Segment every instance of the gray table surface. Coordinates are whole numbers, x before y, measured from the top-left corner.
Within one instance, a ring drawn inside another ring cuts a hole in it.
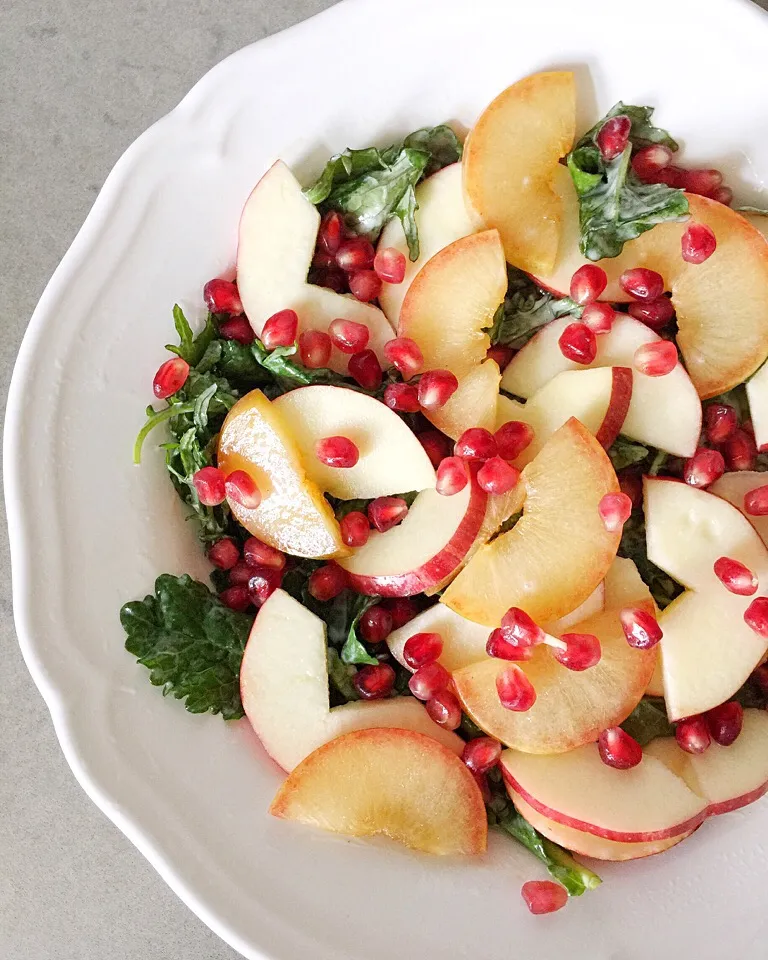
[[[331,0],[228,0],[224,5],[195,0],[0,0],[0,297],[5,325],[0,343],[0,384],[5,395],[17,349],[32,311],[46,283],[86,215],[104,179],[123,151],[149,124],[172,108],[203,73],[232,51],[333,5]],[[3,523],[0,578],[0,959],[7,960],[227,960],[237,957],[178,901],[149,865],[87,798],[72,776],[58,747],[46,708],[27,673],[17,646],[12,618],[7,540]],[[41,586],[45,577],[45,559],[41,558]]]

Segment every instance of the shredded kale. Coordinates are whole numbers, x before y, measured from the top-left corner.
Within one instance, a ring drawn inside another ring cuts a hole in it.
[[[663,698],[655,697],[644,697],[637,705],[629,716],[621,725],[622,729],[636,740],[643,747],[658,737],[674,736],[674,727],[669,723]]]
[[[526,274],[511,265],[508,269],[508,287],[504,302],[497,309],[492,326],[488,332],[492,345],[498,344],[514,349],[519,349],[527,343],[541,327],[561,316],[571,315],[579,319],[584,309],[569,298],[558,298],[542,289]]]

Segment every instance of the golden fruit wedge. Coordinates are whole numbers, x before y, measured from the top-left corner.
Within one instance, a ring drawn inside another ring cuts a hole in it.
[[[456,755],[429,737],[414,732],[396,729],[371,729],[346,734],[319,748],[295,768],[278,792],[269,810],[273,815],[330,831],[356,837],[386,836],[416,850],[440,855],[479,854],[486,849],[487,825],[485,806],[478,786],[469,770]]]
[[[229,505],[235,518],[252,534],[270,545],[296,556],[315,558],[346,556],[349,552],[341,540],[340,529],[332,510],[317,484],[308,478],[298,449],[282,417],[261,391],[255,389],[239,400],[227,415],[219,437],[218,465],[225,474],[241,469],[251,476],[260,489],[263,499],[257,508],[246,508],[231,500]]]
[[[553,434],[534,461],[525,468],[521,479],[527,492],[522,517],[513,528],[482,547],[441,597],[443,602],[466,618],[495,628],[512,605],[523,608],[539,624],[559,619],[584,602],[604,577],[615,557],[621,535],[606,531],[597,508],[604,494],[618,492],[618,482],[609,458],[594,436],[577,420],[571,419]]]
[[[469,135],[463,158],[465,191],[470,204],[489,226],[499,230],[507,259],[513,265],[532,273],[547,273],[552,270],[557,255],[562,213],[562,200],[552,184],[558,175],[559,160],[571,150],[575,134],[575,86],[573,73],[563,71],[539,73],[527,77],[504,90],[482,113]]]

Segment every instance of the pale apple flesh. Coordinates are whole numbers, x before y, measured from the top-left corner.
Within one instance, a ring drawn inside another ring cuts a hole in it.
[[[768,516],[754,516],[746,513],[744,502],[746,494],[768,483],[768,474],[764,472],[752,471],[735,471],[725,473],[708,488],[709,492],[726,500],[739,510],[754,527],[764,544],[768,547]]]
[[[768,363],[766,361],[746,383],[745,387],[749,406],[750,415],[755,435],[755,442],[759,449],[768,443]]]

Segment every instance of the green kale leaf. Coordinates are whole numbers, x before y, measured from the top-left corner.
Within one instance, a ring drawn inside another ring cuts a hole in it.
[[[354,616],[348,630],[347,637],[340,653],[341,661],[346,664],[365,665],[377,665],[379,661],[369,653],[358,636],[357,630],[361,617],[368,609],[379,601],[378,597],[358,595],[353,602]]]
[[[643,747],[658,737],[674,736],[675,731],[667,716],[665,704],[663,698],[651,697],[644,697],[621,725],[622,729],[636,740]]]
[[[539,329],[556,318],[569,315],[579,319],[584,309],[569,298],[558,298],[542,289],[523,272],[513,267],[508,267],[508,288],[505,299],[496,312],[493,324],[488,332],[492,345],[497,344],[514,349],[519,349],[527,343]]]

